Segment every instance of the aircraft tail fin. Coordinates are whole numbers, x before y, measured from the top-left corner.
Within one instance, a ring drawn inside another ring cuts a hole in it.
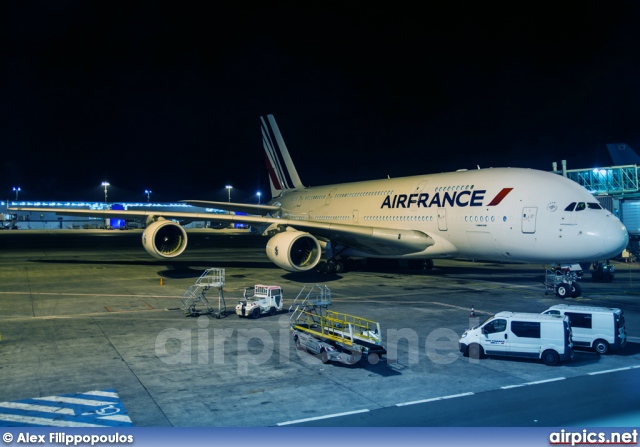
[[[267,167],[269,175],[272,197],[277,197],[283,190],[300,188],[304,187],[299,177],[273,115],[267,115],[266,119],[261,117],[261,123],[263,146],[265,151]]]
[[[615,144],[607,144],[608,151],[615,166],[634,165],[640,165],[640,156],[632,149],[625,143],[617,143]]]

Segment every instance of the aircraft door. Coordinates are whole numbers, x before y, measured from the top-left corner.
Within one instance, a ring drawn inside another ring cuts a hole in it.
[[[442,231],[447,231],[446,213],[446,209],[444,208],[438,208],[438,214],[437,219],[438,225],[438,229]]]
[[[421,193],[424,189],[428,182],[427,180],[423,180],[425,181],[421,181],[417,186],[414,192],[415,193]]]
[[[333,197],[334,196],[337,189],[338,188],[333,188],[328,194],[326,198],[325,205],[329,205]]]
[[[522,214],[522,233],[536,233],[536,225],[537,207],[524,207]]]

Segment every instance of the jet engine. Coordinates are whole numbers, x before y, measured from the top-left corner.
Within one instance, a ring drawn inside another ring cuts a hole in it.
[[[142,235],[142,242],[145,249],[149,254],[158,259],[171,258],[178,256],[184,251],[187,245],[187,235],[184,229],[178,224],[172,221],[166,220],[159,220],[149,224]]]
[[[266,248],[266,252],[269,259],[280,268],[292,272],[301,272],[311,270],[317,265],[320,260],[322,252],[319,241],[309,233],[297,231],[284,231],[273,236],[268,242]]]

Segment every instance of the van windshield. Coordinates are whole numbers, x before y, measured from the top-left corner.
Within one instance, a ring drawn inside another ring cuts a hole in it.
[[[473,327],[472,328],[472,329],[476,329],[484,325],[490,321],[495,318],[495,316],[491,316],[487,318],[483,321],[483,322]]]

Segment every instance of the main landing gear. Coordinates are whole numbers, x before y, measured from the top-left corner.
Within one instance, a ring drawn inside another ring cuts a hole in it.
[[[434,264],[432,259],[405,260],[391,259],[376,259],[372,258],[366,259],[355,259],[340,257],[338,258],[330,258],[326,261],[321,261],[317,267],[318,272],[325,273],[334,273],[341,274],[356,269],[366,268],[377,269],[394,270],[399,269],[413,271],[425,271],[433,269]]]
[[[582,269],[579,264],[564,264],[562,265],[552,265],[551,268],[546,270],[545,279],[545,294],[554,294],[563,299],[569,297],[575,298],[580,296],[583,290],[577,281],[582,275]]]
[[[325,262],[323,261],[319,262],[317,267],[318,271],[322,273],[346,273],[347,269],[347,265],[345,261],[349,260],[338,260],[331,258]]]

